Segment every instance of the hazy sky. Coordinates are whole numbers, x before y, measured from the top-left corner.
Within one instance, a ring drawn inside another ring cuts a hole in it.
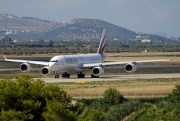
[[[180,36],[180,0],[0,0],[0,14],[6,13],[11,14],[22,17],[26,16],[27,17],[35,17],[43,19],[56,21],[63,22],[63,21],[68,22],[74,18],[90,18],[103,20],[110,23],[132,30],[136,32],[145,32],[149,33],[160,32],[164,32],[170,35],[175,36]]]

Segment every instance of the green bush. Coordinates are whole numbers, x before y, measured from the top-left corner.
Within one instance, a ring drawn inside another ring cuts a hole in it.
[[[0,105],[1,111],[0,116],[0,120],[35,120],[40,121],[49,120],[55,120],[59,119],[64,120],[71,120],[71,121],[75,120],[76,116],[76,112],[78,108],[72,110],[72,107],[67,106],[71,101],[71,97],[61,88],[56,84],[45,84],[44,81],[38,79],[36,80],[33,79],[28,76],[22,76],[14,79],[4,79],[0,81]]]
[[[174,90],[173,88],[173,92],[168,96],[168,100],[173,103],[180,103],[180,85],[176,85],[175,88]]]
[[[107,91],[106,89],[103,95],[105,97],[103,98],[105,103],[106,103],[110,105],[116,105],[122,103],[124,101],[126,101],[126,99],[120,94],[118,90],[111,88],[110,87]]]
[[[117,105],[111,108],[108,112],[105,117],[105,121],[116,121],[121,120],[127,116],[131,113],[138,110],[143,107],[143,104],[141,102],[137,101],[127,101],[129,102],[125,102],[119,105]]]

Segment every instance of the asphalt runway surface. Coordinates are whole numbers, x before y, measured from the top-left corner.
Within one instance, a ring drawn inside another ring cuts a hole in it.
[[[141,79],[148,79],[163,78],[180,78],[180,73],[168,73],[164,74],[138,74],[122,75],[102,75],[98,78],[90,78],[90,76],[88,76],[84,78],[78,78],[75,76],[73,76],[69,78],[61,78],[57,79],[53,78],[38,78],[42,80],[43,80],[47,83],[53,83],[68,82],[84,81],[86,82],[99,81],[115,81],[126,80]],[[37,77],[36,79],[38,79]]]

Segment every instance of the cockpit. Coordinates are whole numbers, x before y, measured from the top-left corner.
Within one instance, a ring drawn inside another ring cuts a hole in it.
[[[52,60],[49,62],[58,62],[58,60]]]
[[[49,62],[49,66],[52,71],[56,71],[56,72],[61,70],[62,65],[61,67],[62,63],[62,59],[64,59],[60,56],[56,56],[52,58]]]

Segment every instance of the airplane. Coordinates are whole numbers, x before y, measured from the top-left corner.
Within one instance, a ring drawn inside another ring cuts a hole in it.
[[[105,47],[106,31],[106,29],[104,29],[102,35],[97,52],[98,53],[88,54],[84,54],[64,55],[60,55],[52,57],[49,62],[39,61],[24,60],[12,59],[7,59],[5,55],[4,56],[5,61],[17,62],[21,62],[20,69],[23,72],[27,72],[31,70],[32,68],[30,64],[35,64],[42,65],[46,66],[41,69],[41,74],[43,75],[47,75],[53,73],[55,74],[55,78],[59,78],[59,75],[62,74],[62,78],[70,78],[70,74],[75,73],[77,73],[77,77],[80,78],[84,78],[86,74],[82,73],[89,70],[92,70],[91,78],[97,78],[104,73],[104,67],[107,66],[113,66],[122,65],[124,68],[126,72],[135,72],[137,68],[136,64],[141,63],[155,62],[168,61],[172,59],[151,60],[132,61],[124,62],[103,62],[104,58],[105,60],[106,55],[104,51]]]

